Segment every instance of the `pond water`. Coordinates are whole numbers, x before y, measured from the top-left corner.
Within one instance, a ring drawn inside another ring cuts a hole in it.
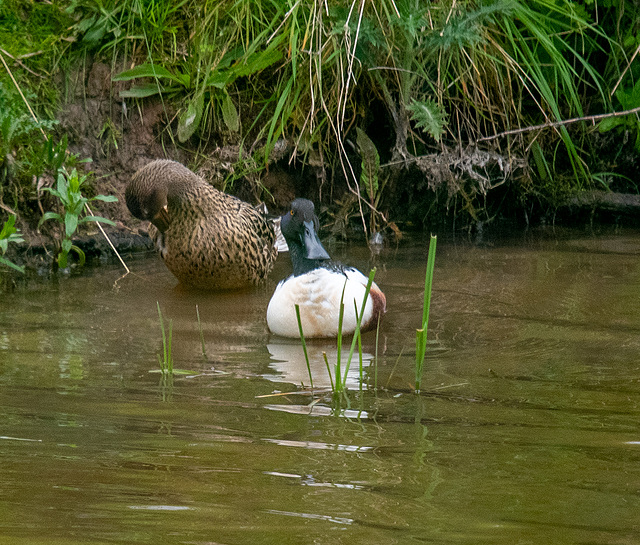
[[[117,264],[108,262],[72,277],[26,285],[0,299],[0,544],[84,544],[88,543],[167,544],[397,544],[637,544],[640,540],[640,231],[619,230],[597,233],[554,231],[485,240],[481,245],[439,237],[427,355],[421,395],[413,394],[415,334],[421,315],[427,239],[406,241],[373,257],[365,247],[329,247],[334,256],[365,269],[377,265],[376,280],[386,294],[389,307],[376,344],[375,331],[364,335],[364,385],[355,363],[349,374],[349,404],[307,394],[308,376],[300,344],[270,336],[265,323],[266,306],[277,281],[289,271],[288,256],[281,256],[267,286],[250,292],[215,294],[182,292],[156,255],[128,260],[133,273],[123,278]],[[156,303],[172,327],[173,366],[191,372],[163,381],[157,372],[163,345]],[[321,352],[335,361],[335,342],[309,342],[316,389],[329,384]]]

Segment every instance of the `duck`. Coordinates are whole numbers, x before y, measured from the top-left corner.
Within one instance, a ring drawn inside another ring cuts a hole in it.
[[[298,198],[293,201],[289,211],[280,218],[280,227],[288,248],[293,270],[292,274],[278,283],[267,307],[267,325],[272,334],[284,337],[298,338],[300,334],[294,305],[299,306],[302,329],[305,338],[329,338],[338,336],[340,305],[342,299],[344,306],[342,335],[351,335],[355,332],[357,323],[354,302],[360,312],[369,279],[359,270],[332,260],[318,237],[319,223],[313,202],[307,199]],[[375,328],[386,311],[386,298],[376,283],[372,283],[361,322],[361,332]]]
[[[216,189],[181,163],[170,160],[158,159],[147,164],[135,172],[125,191],[126,204],[132,215],[138,219],[150,221],[149,234],[166,266],[182,285],[207,290],[229,290],[256,286],[264,281],[273,268],[277,255],[275,227],[259,209],[237,198]]]

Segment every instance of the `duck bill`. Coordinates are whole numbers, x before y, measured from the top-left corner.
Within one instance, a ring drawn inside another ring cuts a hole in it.
[[[313,221],[304,222],[305,229],[304,236],[304,244],[306,251],[306,258],[315,260],[330,259],[330,257],[320,241],[316,231],[315,226]]]
[[[162,234],[169,228],[170,222],[170,218],[168,213],[167,206],[163,206],[151,220],[151,222]]]

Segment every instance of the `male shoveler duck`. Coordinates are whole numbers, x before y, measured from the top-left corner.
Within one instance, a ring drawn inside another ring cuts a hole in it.
[[[286,337],[300,337],[294,304],[299,304],[302,327],[305,338],[337,336],[341,298],[344,290],[343,334],[353,334],[356,327],[354,300],[360,313],[368,279],[358,270],[332,261],[318,238],[318,219],[315,214],[313,203],[306,199],[295,199],[292,204],[290,211],[282,217],[280,227],[289,248],[294,273],[279,283],[269,303],[267,311],[267,324],[272,333]],[[362,331],[375,328],[379,318],[386,310],[386,298],[377,285],[373,282],[365,308],[361,324]]]
[[[260,211],[242,200],[217,190],[182,164],[169,160],[155,160],[137,171],[127,187],[125,194],[128,210],[137,218],[150,221],[149,233],[166,265],[181,283],[195,288],[216,290],[235,289],[258,284],[265,279],[273,267],[277,253],[275,246],[276,235],[273,226]]]

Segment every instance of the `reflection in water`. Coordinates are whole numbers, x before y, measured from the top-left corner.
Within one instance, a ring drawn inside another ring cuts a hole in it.
[[[300,341],[272,340],[267,346],[271,359],[269,366],[276,373],[270,372],[262,375],[271,381],[288,382],[297,385],[310,385],[309,371]],[[331,381],[324,357],[325,353],[329,363],[332,379],[335,375],[338,356],[335,340],[325,343],[307,343],[307,353],[314,387],[319,388],[331,387]],[[356,349],[349,364],[345,383],[349,389],[359,389],[363,377],[362,387],[366,388],[366,382],[367,371],[373,360],[373,355],[365,352],[362,355],[362,370],[360,366],[360,359]],[[343,377],[347,366],[351,340],[346,340],[342,350],[340,371]]]
[[[300,343],[270,336],[265,323],[266,306],[278,280],[288,274],[288,259],[280,260],[264,289],[222,294],[182,292],[157,256],[128,263],[134,271],[113,289],[119,266],[88,269],[81,276],[27,286],[0,298],[0,544],[168,543],[322,543],[555,544],[594,543],[637,544],[640,503],[636,478],[640,456],[640,385],[638,367],[640,345],[640,233],[628,231],[600,237],[571,234],[491,241],[483,247],[439,239],[423,395],[412,394],[415,328],[420,319],[428,239],[385,249],[376,256],[377,281],[388,297],[388,312],[381,327],[377,361],[373,361],[375,333],[365,335],[364,373],[368,387],[359,392],[359,362],[353,360],[348,376],[350,405],[335,411],[328,402],[298,388],[310,382]],[[175,376],[170,388],[154,374],[162,348],[156,303],[172,322],[175,368],[194,370],[192,376]],[[308,343],[315,388],[330,385],[322,353],[335,363],[335,341]],[[368,271],[370,255],[366,248],[329,248],[337,258]],[[206,352],[204,355],[195,311],[198,304]],[[372,375],[385,388],[372,388]]]

